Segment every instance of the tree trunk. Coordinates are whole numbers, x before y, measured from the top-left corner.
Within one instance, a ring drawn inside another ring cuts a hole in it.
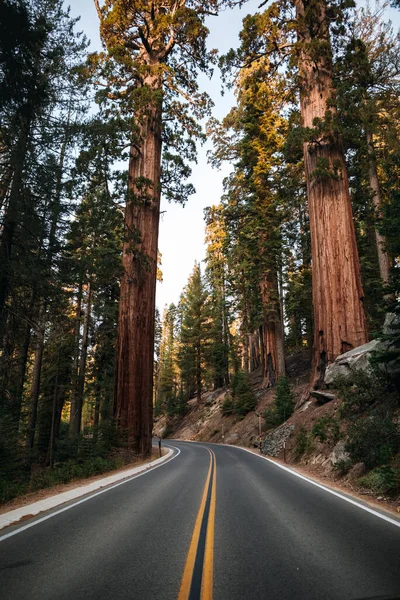
[[[28,430],[26,444],[28,451],[32,449],[34,445],[37,414],[38,403],[39,399],[40,387],[41,371],[44,347],[45,327],[45,303],[43,300],[39,310],[38,321],[38,327],[36,333],[33,376],[30,398],[30,405],[28,421]]]
[[[80,358],[80,331],[81,321],[82,299],[82,290],[83,286],[82,281],[82,275],[81,277],[78,289],[77,298],[77,302],[75,322],[74,341],[74,355],[71,380],[71,401],[69,427],[69,437],[73,438],[75,434],[74,415],[76,414],[77,394]]]
[[[3,336],[5,323],[4,308],[8,296],[11,273],[11,257],[14,238],[21,206],[21,192],[23,172],[27,150],[28,138],[31,120],[29,117],[20,117],[21,124],[19,137],[11,159],[13,170],[12,180],[7,209],[6,208],[3,224],[0,248],[0,338]]]
[[[372,201],[377,215],[381,217],[382,203],[375,156],[375,152],[371,133],[368,130],[366,133],[369,164],[369,181],[371,189],[373,193]],[[384,284],[388,284],[390,279],[390,259],[385,249],[386,243],[384,236],[383,237],[375,226],[375,235],[380,276]]]
[[[74,406],[74,410],[71,414],[70,421],[70,432],[73,438],[80,434],[82,417],[83,399],[86,370],[88,344],[89,340],[89,330],[91,314],[92,282],[89,280],[87,287],[87,292],[82,339],[82,346],[80,356],[76,393]]]
[[[263,387],[273,387],[276,383],[278,378],[285,375],[285,361],[283,331],[281,312],[281,306],[279,298],[278,283],[276,273],[269,271],[264,277],[260,285],[261,293],[261,297],[264,313],[264,319],[262,328],[263,356],[264,374]]]
[[[349,191],[348,177],[341,140],[332,125],[330,131],[316,131],[313,141],[306,141],[303,146],[310,220],[312,256],[314,324],[313,383],[316,388],[322,384],[326,366],[333,362],[338,355],[366,342],[368,338],[363,303],[363,293]],[[334,112],[332,105],[334,95],[330,41],[325,1],[321,0],[316,4],[306,5],[300,0],[296,0],[298,26],[300,91],[302,125],[310,130],[315,129],[315,119],[323,120]],[[316,57],[315,40],[320,46]]]
[[[160,195],[162,110],[161,101],[154,98],[153,103],[137,122],[140,132],[140,139],[131,146],[128,187],[129,191],[125,214],[125,237],[123,249],[123,274],[121,282],[116,353],[114,402],[119,431],[126,439],[129,448],[142,456],[151,455],[153,406],[152,401],[154,351],[155,299],[160,203]],[[144,83],[157,94],[160,90],[160,82],[153,79],[149,79]]]
[[[201,400],[202,387],[201,376],[201,348],[200,343],[198,343],[196,349],[196,395],[198,404],[200,404]]]

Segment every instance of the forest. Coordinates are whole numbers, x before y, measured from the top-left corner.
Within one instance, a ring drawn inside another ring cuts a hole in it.
[[[286,374],[286,358],[294,352],[304,350],[310,362],[310,389],[323,389],[325,370],[339,355],[385,334],[391,351],[380,362],[400,360],[400,36],[385,14],[390,3],[361,6],[350,0],[282,0],[261,3],[257,12],[244,17],[238,47],[223,55],[208,46],[207,20],[246,1],[222,0],[94,0],[103,50],[92,53],[86,37],[62,0],[0,0],[0,503],[39,488],[110,470],[151,452],[154,415],[185,415],[190,400],[211,389],[232,388],[232,399],[224,411],[244,415],[256,407],[249,385],[249,373],[260,369],[264,388],[273,388]],[[178,302],[156,310],[156,282],[162,278],[162,249],[158,245],[161,197],[184,205],[195,191],[190,178],[198,147],[207,137],[213,141],[209,169],[229,165],[222,198],[204,211],[206,260],[196,263]],[[220,68],[225,88],[235,91],[236,104],[221,121],[212,116],[212,98],[199,86],[199,73],[210,77]],[[386,314],[397,315],[397,326],[382,334]]]

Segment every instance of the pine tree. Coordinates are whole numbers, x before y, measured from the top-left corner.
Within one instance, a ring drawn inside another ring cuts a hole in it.
[[[181,320],[180,339],[179,362],[183,387],[187,399],[196,396],[198,404],[201,400],[203,381],[203,372],[209,335],[208,328],[208,318],[206,310],[206,304],[207,294],[201,273],[200,265],[196,263],[180,301]]]

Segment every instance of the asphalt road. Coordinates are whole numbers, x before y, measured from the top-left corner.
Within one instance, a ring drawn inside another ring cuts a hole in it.
[[[362,598],[400,598],[400,527],[320,488],[251,453],[233,447],[179,442],[167,442],[181,451],[174,458],[158,468],[62,512],[28,529],[21,530],[29,521],[0,532],[0,596],[2,600],[196,600],[254,600],[348,600]],[[11,532],[16,534],[4,539],[4,535]]]

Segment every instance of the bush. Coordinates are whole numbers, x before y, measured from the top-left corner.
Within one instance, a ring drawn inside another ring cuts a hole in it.
[[[368,469],[387,464],[397,451],[400,444],[400,439],[399,432],[396,425],[390,417],[377,415],[367,417],[351,424],[348,430],[348,438],[345,448],[354,462],[363,462]]]
[[[386,375],[376,370],[369,372],[360,371],[353,372],[350,378],[339,377],[335,380],[334,385],[343,401],[340,411],[341,417],[350,417],[368,412],[377,402],[384,402],[386,406],[395,408],[398,403],[398,396]]]
[[[274,402],[272,407],[265,410],[264,415],[265,423],[267,427],[275,427],[286,421],[294,412],[294,397],[288,379],[285,377],[279,377],[277,384]]]
[[[397,493],[400,489],[400,468],[396,468],[386,465],[377,468],[371,471],[366,475],[358,479],[358,484],[364,488],[369,489],[375,493],[392,494]]]
[[[230,394],[226,394],[224,400],[221,407],[221,411],[224,416],[227,416],[233,414],[234,406],[232,398]]]
[[[317,439],[322,443],[326,442],[330,442],[337,443],[341,437],[340,428],[340,422],[330,415],[325,415],[318,420],[314,426],[312,430],[312,436]]]
[[[311,438],[305,429],[301,427],[298,432],[296,436],[294,454],[296,461],[305,453],[311,450],[312,446],[312,442]]]
[[[234,407],[233,408],[233,412],[239,416],[243,417],[244,416],[255,409],[257,404],[257,400],[255,396],[250,381],[249,373],[243,371],[239,371],[234,376],[232,382],[232,395]]]

